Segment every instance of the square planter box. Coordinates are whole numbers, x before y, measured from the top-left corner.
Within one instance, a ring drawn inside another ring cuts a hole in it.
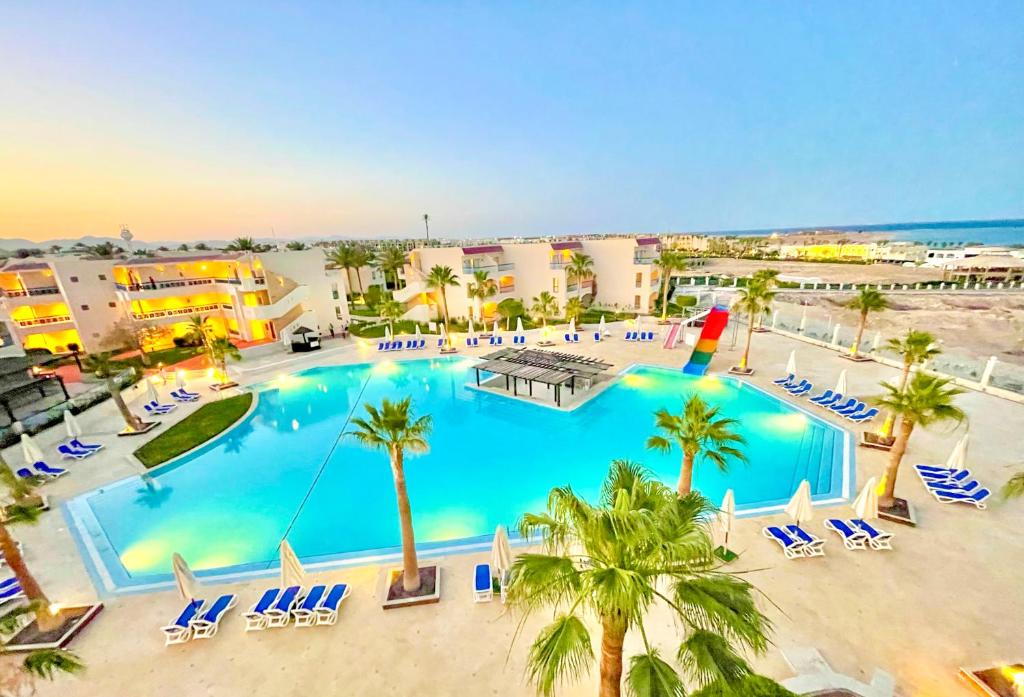
[[[1024,663],[1015,663],[998,666],[976,669],[960,668],[959,675],[961,680],[965,683],[977,694],[992,697],[1018,697],[1021,693],[1015,681],[1016,676],[1024,675]]]
[[[904,499],[896,498],[893,508],[887,509],[879,507],[878,514],[878,518],[888,521],[913,527],[917,525],[916,513],[914,507]]]
[[[413,606],[438,603],[440,599],[441,589],[441,569],[437,566],[421,566],[419,570],[421,582],[420,588],[415,595],[407,594],[402,587],[402,569],[398,568],[387,570],[387,583],[382,604],[384,610]]]
[[[855,356],[846,352],[839,354],[839,357],[850,361],[857,362],[870,362],[874,360],[869,355],[859,354]]]
[[[160,424],[157,422],[143,422],[142,428],[138,430],[131,429],[127,426],[116,434],[120,437],[128,437],[142,435],[147,433],[157,427]]]
[[[745,368],[741,368],[737,366],[729,367],[728,373],[733,375],[748,376],[753,375],[755,371],[753,369]]]
[[[4,645],[5,651],[12,652],[32,651],[44,649],[58,649],[66,647],[98,614],[104,607],[102,603],[92,605],[62,608],[64,622],[56,628],[44,631],[40,630],[34,618],[19,630]]]
[[[230,382],[213,385],[210,385],[210,389],[213,391],[218,392],[232,388],[238,387],[238,382]]]
[[[864,431],[861,434],[860,445],[863,447],[885,451],[890,451],[896,439],[891,436],[886,437],[874,432]]]

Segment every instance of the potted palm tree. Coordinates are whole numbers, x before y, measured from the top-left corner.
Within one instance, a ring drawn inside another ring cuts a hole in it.
[[[857,334],[849,354],[840,354],[845,358],[856,361],[867,361],[872,359],[859,353],[859,348],[862,341],[869,313],[883,311],[889,307],[889,303],[886,297],[876,289],[865,287],[853,299],[846,303],[846,307],[858,311],[860,316]]]
[[[434,265],[426,277],[426,286],[437,293],[448,340],[446,346],[442,348],[441,353],[451,353],[456,351],[451,341],[450,330],[450,321],[446,295],[446,288],[454,286],[460,286],[460,281],[449,266]]]
[[[385,451],[388,455],[392,472],[401,533],[402,568],[390,571],[384,609],[438,602],[440,597],[440,570],[438,566],[419,567],[417,558],[411,508],[406,482],[404,465],[406,452],[423,453],[428,451],[429,447],[426,439],[432,427],[432,418],[428,415],[415,417],[411,404],[411,398],[393,402],[384,398],[379,408],[371,404],[364,405],[367,417],[352,419],[354,429],[348,433],[364,446]]]
[[[895,496],[895,487],[900,465],[915,427],[920,426],[925,428],[944,422],[953,422],[959,426],[966,418],[966,414],[953,403],[954,398],[964,391],[952,385],[950,380],[917,372],[902,389],[882,382],[885,393],[870,400],[875,404],[886,409],[897,417],[898,423],[884,478],[882,493],[879,497],[879,516],[888,520],[913,525],[916,521],[907,501]]]
[[[240,350],[226,337],[211,338],[207,351],[214,370],[216,382],[209,387],[213,390],[221,391],[238,385],[230,379],[227,372],[227,359],[241,360]]]
[[[770,307],[775,295],[771,282],[754,277],[746,287],[738,289],[738,296],[732,307],[747,315],[748,325],[745,348],[739,365],[729,368],[730,373],[748,376],[755,372],[749,366],[749,359],[752,336],[760,318]]]
[[[719,416],[719,407],[711,407],[698,395],[694,394],[687,399],[681,414],[673,414],[663,408],[655,413],[655,425],[661,435],[651,435],[647,441],[647,448],[667,453],[676,445],[681,450],[682,460],[676,493],[681,497],[691,493],[694,464],[698,457],[714,463],[723,472],[727,471],[730,460],[747,461],[744,453],[735,446],[745,444],[745,439],[734,430],[738,425],[737,420]]]
[[[897,389],[903,393],[911,373],[915,366],[922,366],[929,360],[941,352],[933,335],[925,331],[909,330],[904,337],[887,340],[886,347],[902,357],[902,368]],[[861,444],[866,447],[887,451],[891,448],[895,440],[892,433],[896,416],[890,412],[886,414],[883,424],[878,432],[862,431]]]
[[[541,629],[530,646],[526,673],[541,695],[552,697],[560,684],[583,680],[595,662],[595,641],[600,641],[597,693],[600,697],[621,697],[624,683],[630,695],[686,695],[684,680],[695,688],[722,682],[736,688],[751,671],[743,654],[762,654],[767,648],[771,624],[756,606],[753,587],[740,577],[724,572],[714,556],[708,521],[715,509],[697,492],[680,497],[637,464],[616,460],[611,466],[597,503],[592,503],[566,486],[551,490],[546,511],[524,514],[520,526],[521,535],[540,544],[539,551],[519,554],[513,565],[506,597],[509,605],[527,615],[554,613],[554,620]],[[644,621],[656,608],[672,615],[681,636],[672,662],[652,643]],[[638,651],[626,661],[626,641],[632,631]],[[590,635],[596,625],[601,636]]]
[[[131,412],[124,401],[116,377],[120,372],[120,366],[112,360],[112,354],[108,352],[89,354],[84,360],[84,367],[104,381],[113,401],[127,426],[117,434],[121,436],[131,436],[144,434],[156,426],[157,422],[146,422]]]

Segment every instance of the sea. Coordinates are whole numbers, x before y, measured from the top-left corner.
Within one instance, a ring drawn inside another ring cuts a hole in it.
[[[726,231],[702,233],[719,236],[759,236],[777,233],[789,233],[815,231],[854,232],[865,232],[886,234],[896,240],[911,241],[936,246],[959,246],[967,244],[981,244],[993,246],[1024,246],[1024,219],[1007,219],[1003,220],[928,222],[917,222],[863,225],[843,225],[764,230]]]

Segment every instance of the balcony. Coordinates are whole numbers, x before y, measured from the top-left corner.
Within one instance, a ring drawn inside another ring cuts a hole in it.
[[[471,274],[477,271],[484,271],[490,274],[493,274],[505,271],[509,271],[514,269],[514,263],[473,264],[464,261],[462,267],[463,274]]]
[[[594,283],[593,279],[586,279],[579,284],[575,283],[570,283],[566,285],[566,293],[576,293],[578,288],[581,287],[582,293],[586,293],[591,291]]]
[[[213,303],[211,304],[194,306],[140,313],[135,312],[131,313],[134,320],[148,320],[186,317],[195,314],[199,314],[221,310],[233,310],[232,304]]]
[[[515,292],[515,282],[499,284],[497,288],[499,295],[505,295],[510,294]]]
[[[264,321],[277,319],[282,317],[309,297],[309,287],[305,285],[298,285],[284,296],[273,303],[262,305],[246,305],[241,308],[245,319]]]
[[[16,290],[11,290],[5,289],[1,291],[5,297],[13,298],[42,296],[60,294],[60,289],[56,286],[48,286],[44,287],[26,288]]]
[[[155,291],[159,290],[187,288],[221,283],[233,285],[242,285],[264,286],[266,282],[264,277],[243,278],[237,277],[202,277],[198,278],[183,278],[164,280],[154,280],[131,284],[115,283],[115,287],[119,290],[130,292]]]
[[[634,254],[633,263],[637,265],[647,265],[655,263],[657,260],[657,256],[653,256],[643,255]]]
[[[565,259],[563,260],[554,260],[550,261],[549,266],[552,269],[563,269],[567,267],[571,264],[571,260]]]
[[[64,314],[62,315],[56,315],[45,317],[39,317],[28,319],[15,319],[14,321],[21,327],[33,327],[43,325],[47,325],[58,324],[72,321],[71,315]]]

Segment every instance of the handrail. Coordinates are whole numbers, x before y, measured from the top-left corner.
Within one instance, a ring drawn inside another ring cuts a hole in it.
[[[7,290],[5,289],[1,292],[7,297],[20,297],[55,294],[60,294],[60,289],[56,286],[49,286],[45,287],[27,288],[20,290]]]
[[[159,281],[155,280],[129,284],[115,283],[116,289],[127,291],[139,291],[205,285],[216,283],[225,283],[233,285],[241,285],[246,278],[242,277],[200,277],[196,278],[184,278]],[[255,276],[250,278],[257,285],[266,285],[265,277]]]
[[[232,304],[216,303],[211,304],[155,311],[144,313],[132,313],[133,319],[142,320],[174,316],[189,315],[197,313],[207,312],[221,309],[232,310]]]
[[[72,320],[71,315],[56,315],[52,316],[23,320],[15,319],[15,322],[20,326],[24,327],[67,322]]]

